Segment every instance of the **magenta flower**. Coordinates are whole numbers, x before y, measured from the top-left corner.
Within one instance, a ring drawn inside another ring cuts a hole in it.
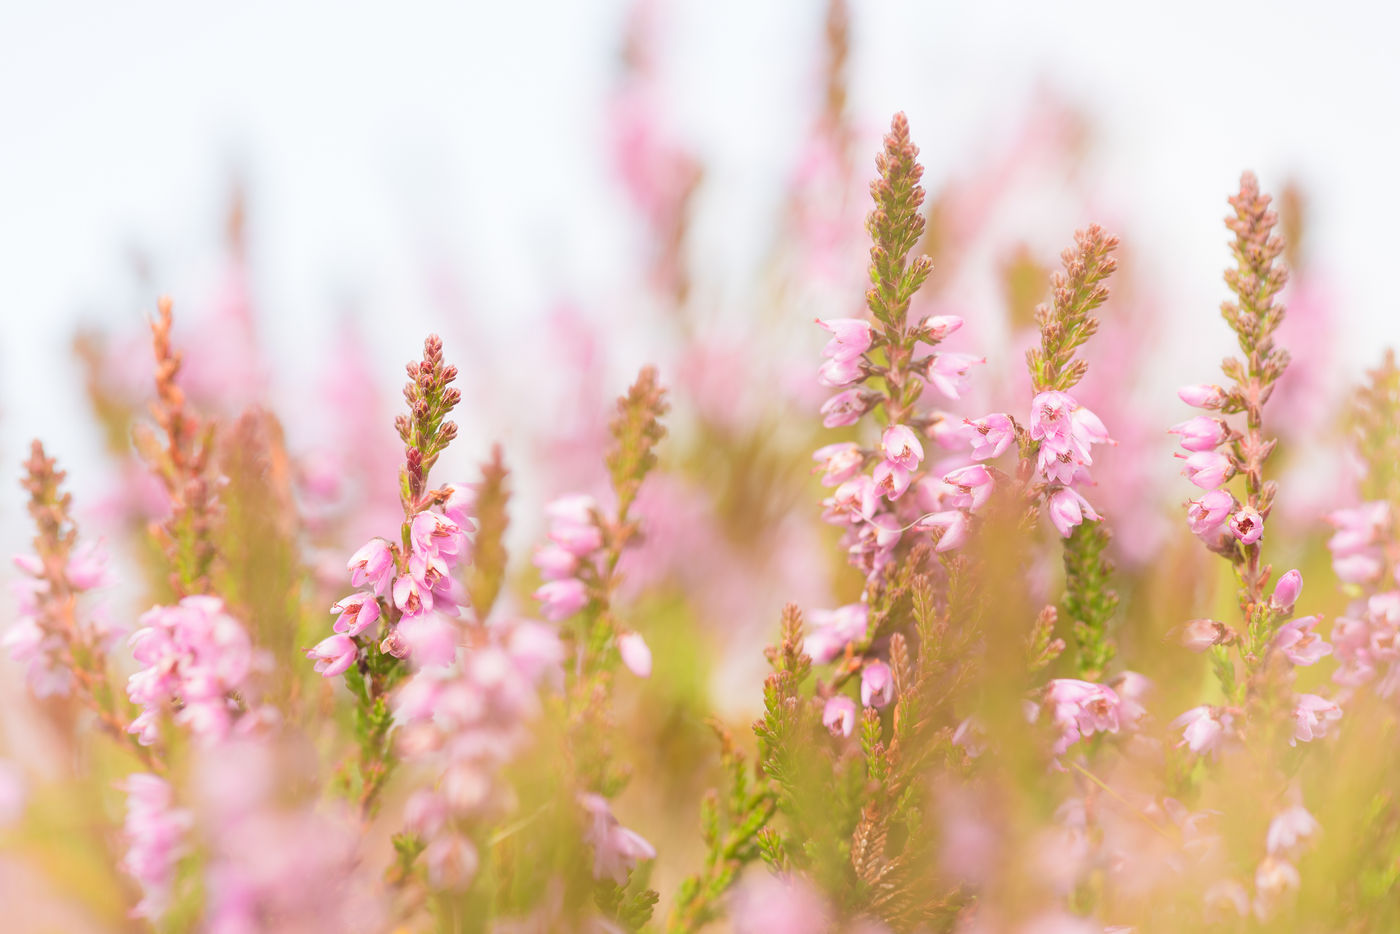
[[[1015,440],[1015,426],[1011,418],[1003,413],[992,413],[974,421],[965,419],[964,424],[972,429],[971,443],[973,460],[985,460],[997,457]]]
[[[1169,433],[1181,435],[1181,446],[1188,451],[1195,452],[1214,450],[1223,442],[1228,432],[1227,426],[1222,419],[1201,415],[1178,424],[1169,429]]]
[[[374,538],[355,552],[347,563],[347,568],[351,573],[351,585],[357,587],[370,585],[377,596],[384,596],[387,592],[393,577],[395,567],[393,550],[389,543],[381,538]]]
[[[846,695],[835,695],[827,700],[824,706],[822,722],[833,737],[849,737],[853,731],[856,715],[856,707],[854,701]]]
[[[1279,612],[1285,614],[1291,613],[1302,589],[1303,579],[1299,570],[1292,569],[1281,576],[1277,582],[1270,601],[1273,608]]]
[[[1187,404],[1197,408],[1218,409],[1223,405],[1226,398],[1226,392],[1220,386],[1211,384],[1198,384],[1181,387],[1178,391],[1179,398]]]
[[[837,394],[825,402],[820,409],[824,427],[833,428],[854,425],[869,410],[869,403],[860,389],[850,389]]]
[[[1198,500],[1189,501],[1187,512],[1188,525],[1193,533],[1199,536],[1208,537],[1216,533],[1227,520],[1236,507],[1236,502],[1232,494],[1225,490],[1216,489],[1206,493]]]
[[[1047,510],[1052,522],[1063,537],[1068,537],[1076,526],[1085,520],[1098,521],[1102,518],[1081,494],[1068,487],[1062,487],[1050,495],[1047,501]]]
[[[895,687],[892,672],[886,663],[877,660],[865,663],[861,673],[861,698],[863,706],[881,708],[887,705],[893,700]]]
[[[871,325],[868,321],[852,318],[818,319],[816,323],[834,335],[824,347],[823,354],[835,361],[846,362],[856,360],[869,350],[873,342],[873,334]]]
[[[986,358],[964,353],[946,353],[935,355],[929,367],[928,376],[931,385],[946,396],[956,401],[970,386],[969,371],[972,365],[986,363]]]
[[[338,632],[319,643],[307,653],[307,657],[315,660],[314,670],[327,678],[338,676],[346,671],[356,660],[358,648],[352,638]]]
[[[541,613],[550,621],[557,621],[567,618],[582,609],[588,602],[587,586],[579,579],[569,578],[546,582],[534,592],[534,598],[542,603]]]
[[[1233,474],[1234,469],[1229,457],[1214,451],[1204,451],[1194,453],[1184,458],[1183,474],[1194,484],[1206,490],[1216,490]]]
[[[1229,520],[1229,528],[1236,538],[1244,545],[1248,545],[1258,542],[1263,536],[1263,519],[1257,511],[1246,507],[1233,514]]]
[[[641,635],[635,632],[628,632],[619,636],[617,642],[619,652],[624,665],[635,675],[640,678],[648,678],[652,671],[652,654],[647,644]]]
[[[865,456],[858,444],[851,442],[842,442],[824,446],[813,453],[813,458],[817,463],[817,470],[823,473],[821,482],[825,486],[836,486],[854,477],[860,470],[864,463]]]
[[[1209,755],[1220,748],[1233,722],[1232,716],[1220,708],[1208,706],[1198,706],[1177,717],[1171,724],[1177,727],[1183,727],[1183,740],[1179,745],[1186,745],[1194,753],[1201,755]]]
[[[1310,666],[1333,652],[1333,648],[1312,630],[1319,620],[1317,616],[1307,616],[1289,621],[1279,628],[1273,640],[1273,647],[1282,652],[1293,664],[1301,666]]]
[[[1294,712],[1295,730],[1290,745],[1295,745],[1299,741],[1307,742],[1325,736],[1329,723],[1341,719],[1342,711],[1338,705],[1314,694],[1299,694],[1296,700]]]
[[[331,612],[339,614],[334,626],[334,631],[344,633],[350,636],[358,635],[376,623],[380,617],[380,607],[373,594],[361,591],[351,595],[331,606]]]

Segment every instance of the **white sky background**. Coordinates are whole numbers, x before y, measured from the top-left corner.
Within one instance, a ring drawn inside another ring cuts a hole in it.
[[[345,314],[359,315],[383,354],[378,378],[388,386],[444,313],[426,284],[428,262],[447,263],[467,282],[482,338],[519,348],[529,325],[560,295],[626,300],[634,227],[607,161],[605,116],[627,5],[618,1],[535,3],[43,2],[0,1],[0,518],[10,527],[19,510],[18,463],[31,436],[49,438],[83,488],[97,447],[66,345],[78,321],[133,328],[161,291],[186,302],[217,260],[230,169],[247,178],[257,305],[276,357],[287,368],[309,357]],[[1400,343],[1393,218],[1400,207],[1400,63],[1395,6],[1376,3],[949,3],[855,0],[852,105],[875,125],[906,109],[928,166],[929,187],[964,170],[1008,132],[1043,81],[1089,112],[1097,145],[1090,164],[1113,218],[1054,217],[1043,204],[1027,204],[1027,226],[1068,232],[1090,220],[1126,221],[1136,260],[1182,326],[1164,354],[1227,344],[1217,314],[1227,253],[1221,219],[1242,167],[1257,169],[1267,190],[1296,175],[1313,197],[1312,254],[1340,290],[1351,323],[1340,348],[1348,360],[1370,365],[1381,343]],[[807,123],[825,4],[798,0],[665,2],[666,72],[676,122],[707,164],[699,253],[719,257],[718,281],[739,287],[768,237],[771,206]],[[151,293],[135,287],[128,258],[137,247],[154,260]],[[1210,378],[1219,353],[1194,354],[1178,382]]]

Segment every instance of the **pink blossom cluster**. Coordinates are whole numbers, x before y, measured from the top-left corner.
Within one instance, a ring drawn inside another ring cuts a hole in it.
[[[71,688],[72,672],[62,660],[65,643],[64,634],[46,629],[41,620],[40,600],[51,590],[41,559],[32,553],[14,556],[14,564],[24,575],[11,583],[17,614],[0,641],[14,661],[25,666],[27,684],[36,698],[67,694]],[[106,555],[96,542],[85,542],[74,548],[63,571],[67,586],[76,596],[110,584],[110,575],[106,567]],[[93,613],[89,621],[103,647],[118,633],[105,613]]]
[[[406,762],[415,763],[437,777],[433,789],[416,791],[407,804],[405,824],[426,841],[424,858],[434,885],[445,889],[466,886],[475,874],[477,857],[473,843],[460,831],[462,823],[506,807],[510,794],[498,781],[499,772],[530,740],[529,726],[540,708],[539,691],[559,683],[564,649],[552,628],[534,621],[495,623],[484,628],[482,643],[460,651],[452,665],[427,667],[416,672],[394,695],[393,710],[400,727],[398,744]]]
[[[1139,700],[1146,687],[1146,680],[1135,674],[1121,681],[1128,689],[1121,694],[1109,686],[1076,679],[1054,679],[1046,685],[1043,698],[1059,734],[1052,748],[1055,756],[1063,755],[1069,747],[1098,733],[1118,733],[1121,727],[1134,725],[1146,714]]]
[[[1329,513],[1328,520],[1335,530],[1328,542],[1334,570],[1341,581],[1354,584],[1376,584],[1383,577],[1386,565],[1384,547],[1390,536],[1392,525],[1389,503],[1382,501],[1373,501]]]
[[[583,793],[577,798],[584,812],[585,826],[584,839],[593,852],[593,877],[599,880],[607,879],[618,885],[625,885],[631,872],[639,862],[655,859],[656,849],[644,838],[634,831],[622,826],[612,813],[607,799],[597,794]]]
[[[1238,438],[1222,418],[1200,415],[1171,427],[1168,432],[1179,435],[1181,446],[1189,453],[1175,455],[1183,460],[1183,474],[1205,493],[1187,503],[1187,521],[1191,531],[1212,547],[1219,547],[1230,537],[1248,546],[1261,540],[1264,530],[1264,519],[1256,509],[1240,504],[1223,485],[1242,468],[1229,449]],[[1208,410],[1218,410],[1225,403],[1226,393],[1221,387],[1212,385],[1182,387],[1178,396],[1188,404]]]
[[[1333,676],[1336,682],[1350,688],[1375,681],[1377,693],[1384,698],[1395,697],[1400,689],[1400,629],[1400,591],[1388,591],[1353,602],[1346,615],[1334,620],[1332,632],[1339,665]]]
[[[236,721],[250,713],[251,686],[249,678],[260,661],[243,626],[225,611],[223,600],[212,596],[196,595],[185,597],[173,606],[156,607],[141,616],[141,627],[130,636],[131,652],[141,668],[128,678],[127,694],[142,710],[129,727],[143,746],[152,744],[159,736],[159,719],[168,710],[173,710],[175,721],[205,743],[225,739]]]
[[[135,773],[127,777],[122,786],[127,795],[127,807],[123,830],[127,848],[121,867],[138,882],[142,890],[142,899],[133,910],[133,915],[157,922],[169,908],[177,861],[186,848],[186,836],[192,824],[192,816],[189,811],[173,807],[173,791],[165,779],[146,773]]]

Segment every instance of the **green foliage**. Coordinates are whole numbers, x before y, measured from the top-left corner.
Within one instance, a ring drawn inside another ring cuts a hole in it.
[[[500,445],[492,448],[491,458],[482,467],[482,478],[476,490],[475,516],[477,528],[472,550],[472,565],[468,572],[467,588],[471,605],[478,620],[487,620],[504,582],[508,556],[504,541],[509,524],[508,506],[510,495],[508,475]]]
[[[1108,288],[1102,283],[1116,270],[1116,260],[1110,255],[1118,244],[1117,238],[1107,236],[1100,227],[1094,225],[1075,234],[1076,247],[1066,249],[1061,255],[1064,272],[1057,272],[1052,281],[1053,303],[1036,308],[1035,317],[1040,329],[1041,345],[1027,351],[1027,362],[1035,391],[1068,390],[1078,383],[1087,369],[1087,362],[1074,359],[1074,351],[1097,331],[1099,321],[1091,313],[1108,298]]]
[[[1064,614],[1071,623],[1076,650],[1075,664],[1078,678],[1096,682],[1102,677],[1115,653],[1115,647],[1109,635],[1109,626],[1118,604],[1118,595],[1110,586],[1115,569],[1106,552],[1111,537],[1103,522],[1085,521],[1075,528],[1064,544],[1063,555],[1065,574]]]
[[[656,368],[648,366],[643,368],[627,394],[618,400],[617,413],[610,425],[610,430],[615,442],[606,459],[612,484],[618,500],[619,516],[626,516],[645,476],[658,463],[653,449],[667,433],[659,420],[668,410],[664,390],[659,384]]]
[[[873,287],[866,293],[867,305],[875,319],[885,325],[891,339],[902,335],[911,298],[928,276],[931,266],[927,257],[921,255],[909,263],[908,255],[922,238],[925,222],[919,210],[924,198],[924,190],[918,183],[924,171],[916,160],[919,149],[911,142],[907,117],[899,112],[893,119],[890,131],[885,138],[883,152],[875,157],[879,177],[870,185],[875,207],[867,217],[866,228],[873,241],[870,256],[869,277]]]

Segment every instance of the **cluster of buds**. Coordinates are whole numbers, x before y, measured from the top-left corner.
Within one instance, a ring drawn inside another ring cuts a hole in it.
[[[141,626],[129,638],[133,656],[142,667],[128,679],[127,694],[142,710],[129,727],[143,745],[150,745],[159,737],[159,720],[166,709],[173,709],[175,721],[205,743],[224,739],[234,725],[251,714],[249,680],[258,659],[244,626],[226,612],[222,600],[212,596],[188,596],[172,606],[156,607],[141,616]]]
[[[1063,755],[1069,747],[1098,733],[1118,733],[1121,727],[1135,725],[1146,713],[1139,700],[1146,683],[1139,675],[1122,681],[1127,690],[1121,693],[1110,686],[1074,679],[1054,679],[1044,687],[1043,701],[1050,709],[1054,724],[1059,733],[1052,749],[1055,756]]]
[[[68,694],[74,674],[70,662],[71,642],[89,636],[103,652],[118,633],[105,614],[94,614],[87,622],[89,633],[73,632],[59,616],[52,573],[39,555],[22,554],[14,556],[14,564],[24,575],[11,583],[18,615],[0,640],[14,661],[25,666],[27,686],[36,697]],[[72,549],[60,571],[62,589],[76,598],[109,583],[105,555],[96,543],[87,542]]]
[[[438,778],[433,789],[416,792],[406,805],[405,825],[424,842],[424,859],[431,884],[437,888],[461,888],[471,883],[477,864],[477,852],[466,831],[473,820],[505,808],[509,797],[498,779],[499,772],[530,739],[529,725],[539,710],[539,689],[559,684],[563,647],[552,628],[533,621],[495,623],[480,630],[483,642],[460,654],[453,666],[419,670],[394,695],[394,716],[399,725],[398,742],[404,761],[423,765]]]
[[[1375,681],[1375,690],[1382,698],[1400,697],[1400,643],[1400,591],[1387,591],[1353,603],[1346,615],[1335,619],[1332,632],[1337,656],[1340,663],[1332,678],[1338,683],[1350,688]]]

